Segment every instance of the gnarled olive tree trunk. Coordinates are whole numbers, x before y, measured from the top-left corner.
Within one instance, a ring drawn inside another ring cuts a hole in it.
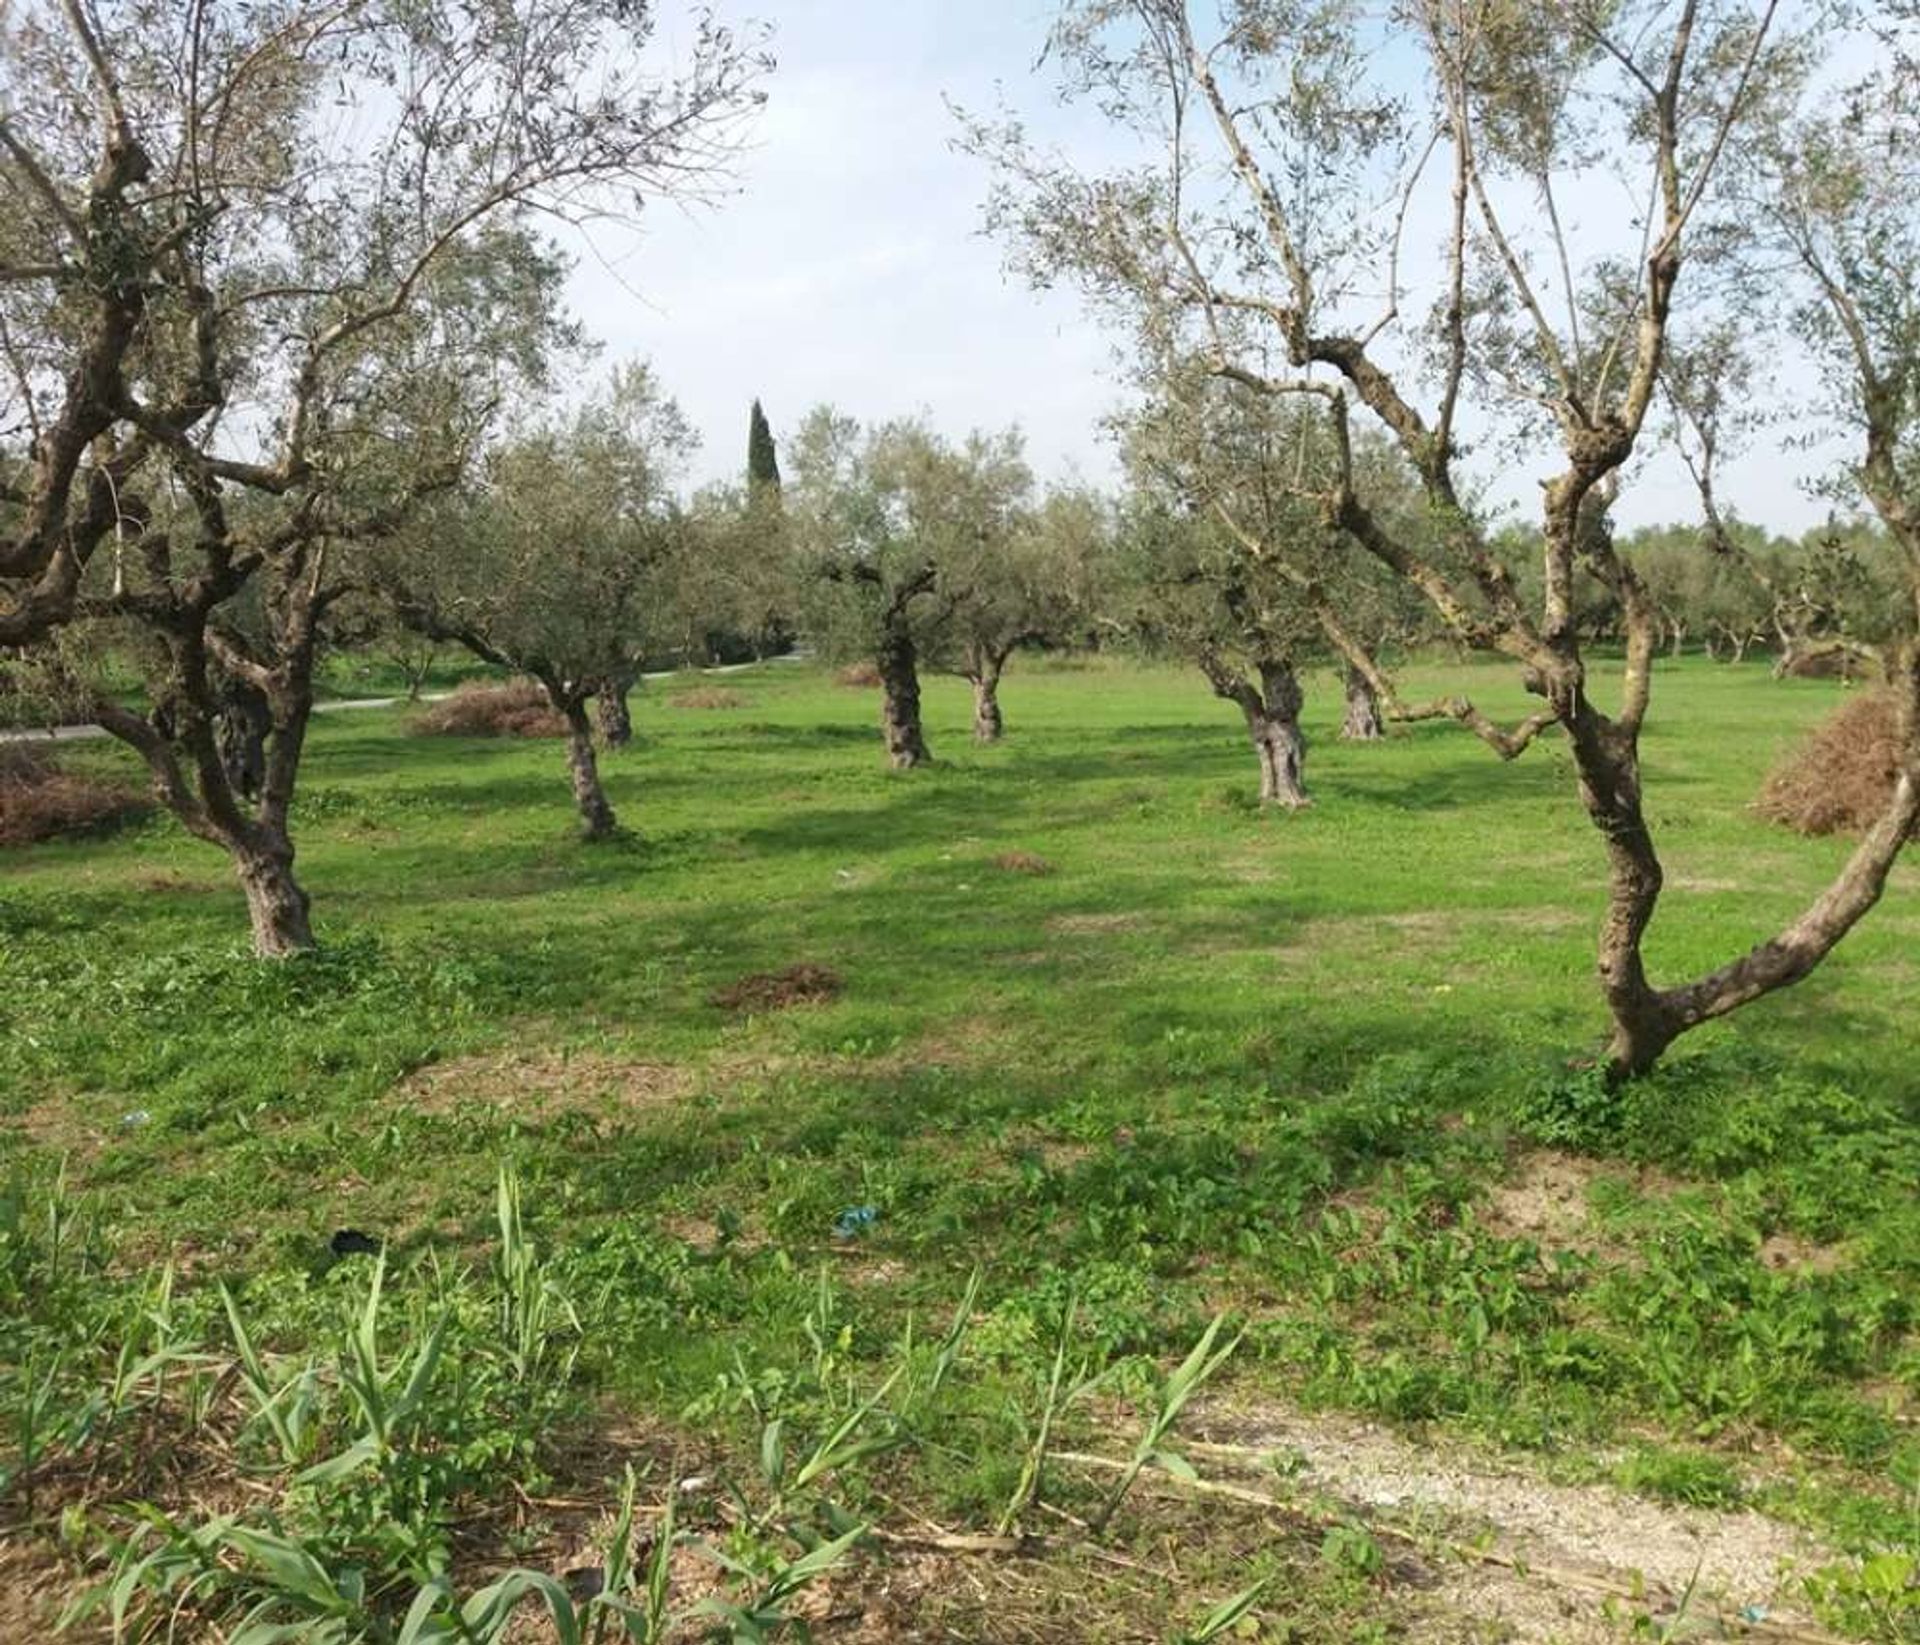
[[[995,674],[972,677],[974,712],[972,734],[976,741],[986,743],[997,742],[1004,737],[1004,717],[997,698],[999,676]]]
[[[1260,804],[1300,810],[1311,803],[1304,781],[1306,742],[1299,722],[1305,696],[1293,665],[1287,660],[1260,659],[1255,666],[1261,682],[1258,689],[1216,655],[1203,656],[1200,663],[1216,694],[1240,707],[1261,769]]]
[[[606,677],[598,683],[595,695],[599,734],[604,745],[610,749],[623,749],[631,743],[633,731],[630,702],[630,694],[636,679],[631,673]]]
[[[910,630],[903,621],[889,624],[884,632],[876,660],[882,687],[882,723],[889,763],[893,769],[911,769],[932,760],[922,729],[917,650]]]
[[[1345,708],[1341,737],[1346,740],[1369,741],[1380,740],[1383,736],[1381,705],[1373,684],[1361,669],[1349,662],[1344,675]]]
[[[984,743],[998,742],[1005,734],[1004,718],[996,695],[1011,648],[996,651],[978,643],[972,648],[961,674],[972,686],[974,708],[972,733],[975,740]]]
[[[254,949],[263,958],[283,958],[312,949],[315,945],[310,922],[310,900],[293,873],[294,847],[283,831],[279,836],[232,844],[231,849],[246,899]]]
[[[94,721],[139,753],[147,765],[156,797],[191,834],[227,852],[245,894],[254,949],[263,958],[283,958],[314,948],[309,897],[295,877],[290,812],[313,701],[313,667],[323,596],[313,593],[283,605],[273,661],[263,661],[209,630],[205,612],[172,628],[164,675],[154,681],[157,709],[144,717],[104,699],[93,706]]]

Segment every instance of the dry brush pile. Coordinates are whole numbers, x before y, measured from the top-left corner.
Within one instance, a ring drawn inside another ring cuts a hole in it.
[[[1862,832],[1884,813],[1893,792],[1898,766],[1897,706],[1887,692],[1877,691],[1852,698],[1816,729],[1771,772],[1755,805],[1760,814],[1806,836]]]
[[[22,745],[0,747],[0,846],[20,846],[46,840],[102,831],[151,810],[150,801],[138,790],[128,785],[103,781],[64,769],[40,749]]]
[[[415,717],[410,726],[415,734],[432,736],[556,738],[566,735],[566,724],[536,681],[515,680],[504,683],[468,682]]]

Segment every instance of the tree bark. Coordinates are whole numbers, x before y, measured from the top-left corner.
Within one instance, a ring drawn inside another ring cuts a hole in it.
[[[592,728],[587,711],[585,696],[579,692],[562,692],[557,704],[566,720],[568,728],[568,760],[575,802],[580,814],[584,838],[589,841],[600,841],[612,837],[617,827],[617,818],[607,798],[599,775]]]
[[[1291,665],[1260,663],[1262,682],[1258,711],[1247,713],[1248,729],[1261,763],[1261,804],[1301,809],[1311,804],[1304,782],[1305,741],[1298,719],[1305,698]]]
[[[310,950],[315,946],[310,923],[310,898],[293,877],[293,844],[285,838],[268,844],[252,843],[230,846],[246,898],[255,953],[264,958],[283,958]]]
[[[998,675],[997,671],[971,677],[974,698],[973,737],[977,742],[990,743],[1000,741],[1004,734],[1004,719],[997,697]]]
[[[596,693],[596,706],[599,731],[603,744],[610,749],[623,749],[632,741],[632,721],[629,697],[632,681],[622,678],[609,678],[601,682]]]
[[[1369,741],[1380,740],[1383,735],[1381,707],[1372,683],[1361,670],[1349,664],[1345,673],[1345,712],[1341,736],[1345,740]]]
[[[909,769],[930,762],[931,756],[922,728],[916,646],[902,624],[886,634],[876,660],[882,683],[882,721],[889,763],[892,769]]]
[[[265,785],[267,769],[267,740],[274,727],[274,716],[267,694],[244,679],[229,675],[218,681],[219,703],[216,719],[216,739],[228,782],[238,796],[250,802],[258,800]]]

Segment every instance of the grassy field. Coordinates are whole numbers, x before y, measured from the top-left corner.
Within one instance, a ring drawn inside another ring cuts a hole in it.
[[[820,1638],[1103,1639],[1202,1637],[1208,1605],[1264,1581],[1233,1635],[1277,1639],[1682,1637],[1694,1616],[1884,1640],[1920,1638],[1912,1559],[1919,1536],[1920,863],[1813,980],[1687,1041],[1658,1076],[1614,1096],[1578,1066],[1602,1036],[1590,961],[1601,855],[1552,744],[1505,768],[1453,727],[1344,746],[1330,684],[1311,693],[1313,810],[1263,817],[1238,722],[1190,674],[1099,665],[1010,675],[1005,745],[971,746],[964,685],[929,682],[930,771],[882,770],[875,696],[792,665],[727,677],[733,707],[676,707],[674,681],[641,695],[636,746],[606,761],[626,840],[578,846],[557,745],[412,739],[392,711],[318,720],[296,823],[324,955],[274,969],[243,957],[244,912],[225,863],[160,819],[107,839],[14,851],[0,867],[0,1143],[15,1176],[0,1228],[11,1523],[43,1531],[28,1586],[39,1596],[112,1568],[130,1495],[211,1512],[257,1508],[272,1459],[238,1495],[157,1390],[139,1444],[101,1418],[62,1436],[52,1422],[164,1313],[168,1341],[233,1353],[218,1279],[262,1345],[326,1357],[373,1264],[329,1253],[337,1228],[385,1240],[394,1342],[444,1307],[474,1367],[519,1328],[498,1388],[463,1373],[414,1453],[462,1460],[343,1527],[310,1481],[274,1500],[282,1529],[323,1527],[341,1558],[414,1579],[565,1561],[634,1469],[643,1508],[677,1472],[751,1481],[710,1533],[749,1566],[857,1523],[882,1529],[809,1589]],[[1837,701],[1838,688],[1691,661],[1663,666],[1645,760],[1669,887],[1651,953],[1663,976],[1721,961],[1802,903],[1846,850],[1767,827],[1745,810],[1764,768]],[[1596,1566],[1645,1570],[1635,1513],[1759,1523],[1812,1549],[1747,1593],[1567,1578],[1542,1621],[1527,1550],[1457,1490],[1437,1507],[1363,1488],[1347,1464],[1371,1446],[1538,1487],[1542,1520],[1603,1504],[1621,1529]],[[1238,1344],[1167,1440],[1214,1488],[1155,1464],[1103,1524],[1112,1469],[1055,1460],[1037,1501],[1022,1466],[1037,1454],[1129,1457],[1181,1358],[1222,1311]],[[526,1305],[495,1240],[495,1179],[510,1164],[552,1312],[530,1328],[556,1346],[531,1401]],[[802,964],[831,969],[838,998],[755,1012],[713,1003],[741,977]],[[1521,706],[1501,670],[1434,669],[1407,688],[1466,684],[1487,707]],[[796,1482],[794,1462],[847,1421],[874,1438]],[[1049,1374],[1105,1376],[1039,1437]],[[925,1369],[973,1286],[951,1373]],[[251,1417],[221,1441],[243,1460],[263,1442]],[[1011,1526],[1018,1551],[955,1542]]]

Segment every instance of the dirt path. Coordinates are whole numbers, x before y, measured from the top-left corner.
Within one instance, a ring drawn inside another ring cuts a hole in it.
[[[0,729],[0,743],[90,740],[109,735],[102,727],[91,723],[59,726]],[[650,671],[641,677],[646,680],[668,679],[680,673],[697,673],[703,675],[727,675],[773,663],[801,661],[799,654],[789,654],[759,661],[691,670]],[[322,701],[315,704],[315,712],[322,713],[390,708],[404,705],[405,699],[394,696],[372,698],[351,698]],[[425,693],[418,701],[431,702],[444,699],[449,693]]]
[[[1280,1499],[1319,1496],[1350,1509],[1376,1529],[1410,1546],[1442,1549],[1431,1599],[1437,1612],[1473,1617],[1489,1626],[1484,1637],[1543,1645],[1586,1645],[1628,1638],[1636,1615],[1671,1623],[1691,1588],[1675,1638],[1824,1639],[1803,1602],[1799,1577],[1838,1556],[1799,1529],[1753,1511],[1725,1512],[1669,1506],[1604,1486],[1554,1484],[1512,1465],[1425,1443],[1352,1419],[1266,1409],[1204,1412],[1193,1425],[1188,1454],[1211,1477],[1262,1485]]]

